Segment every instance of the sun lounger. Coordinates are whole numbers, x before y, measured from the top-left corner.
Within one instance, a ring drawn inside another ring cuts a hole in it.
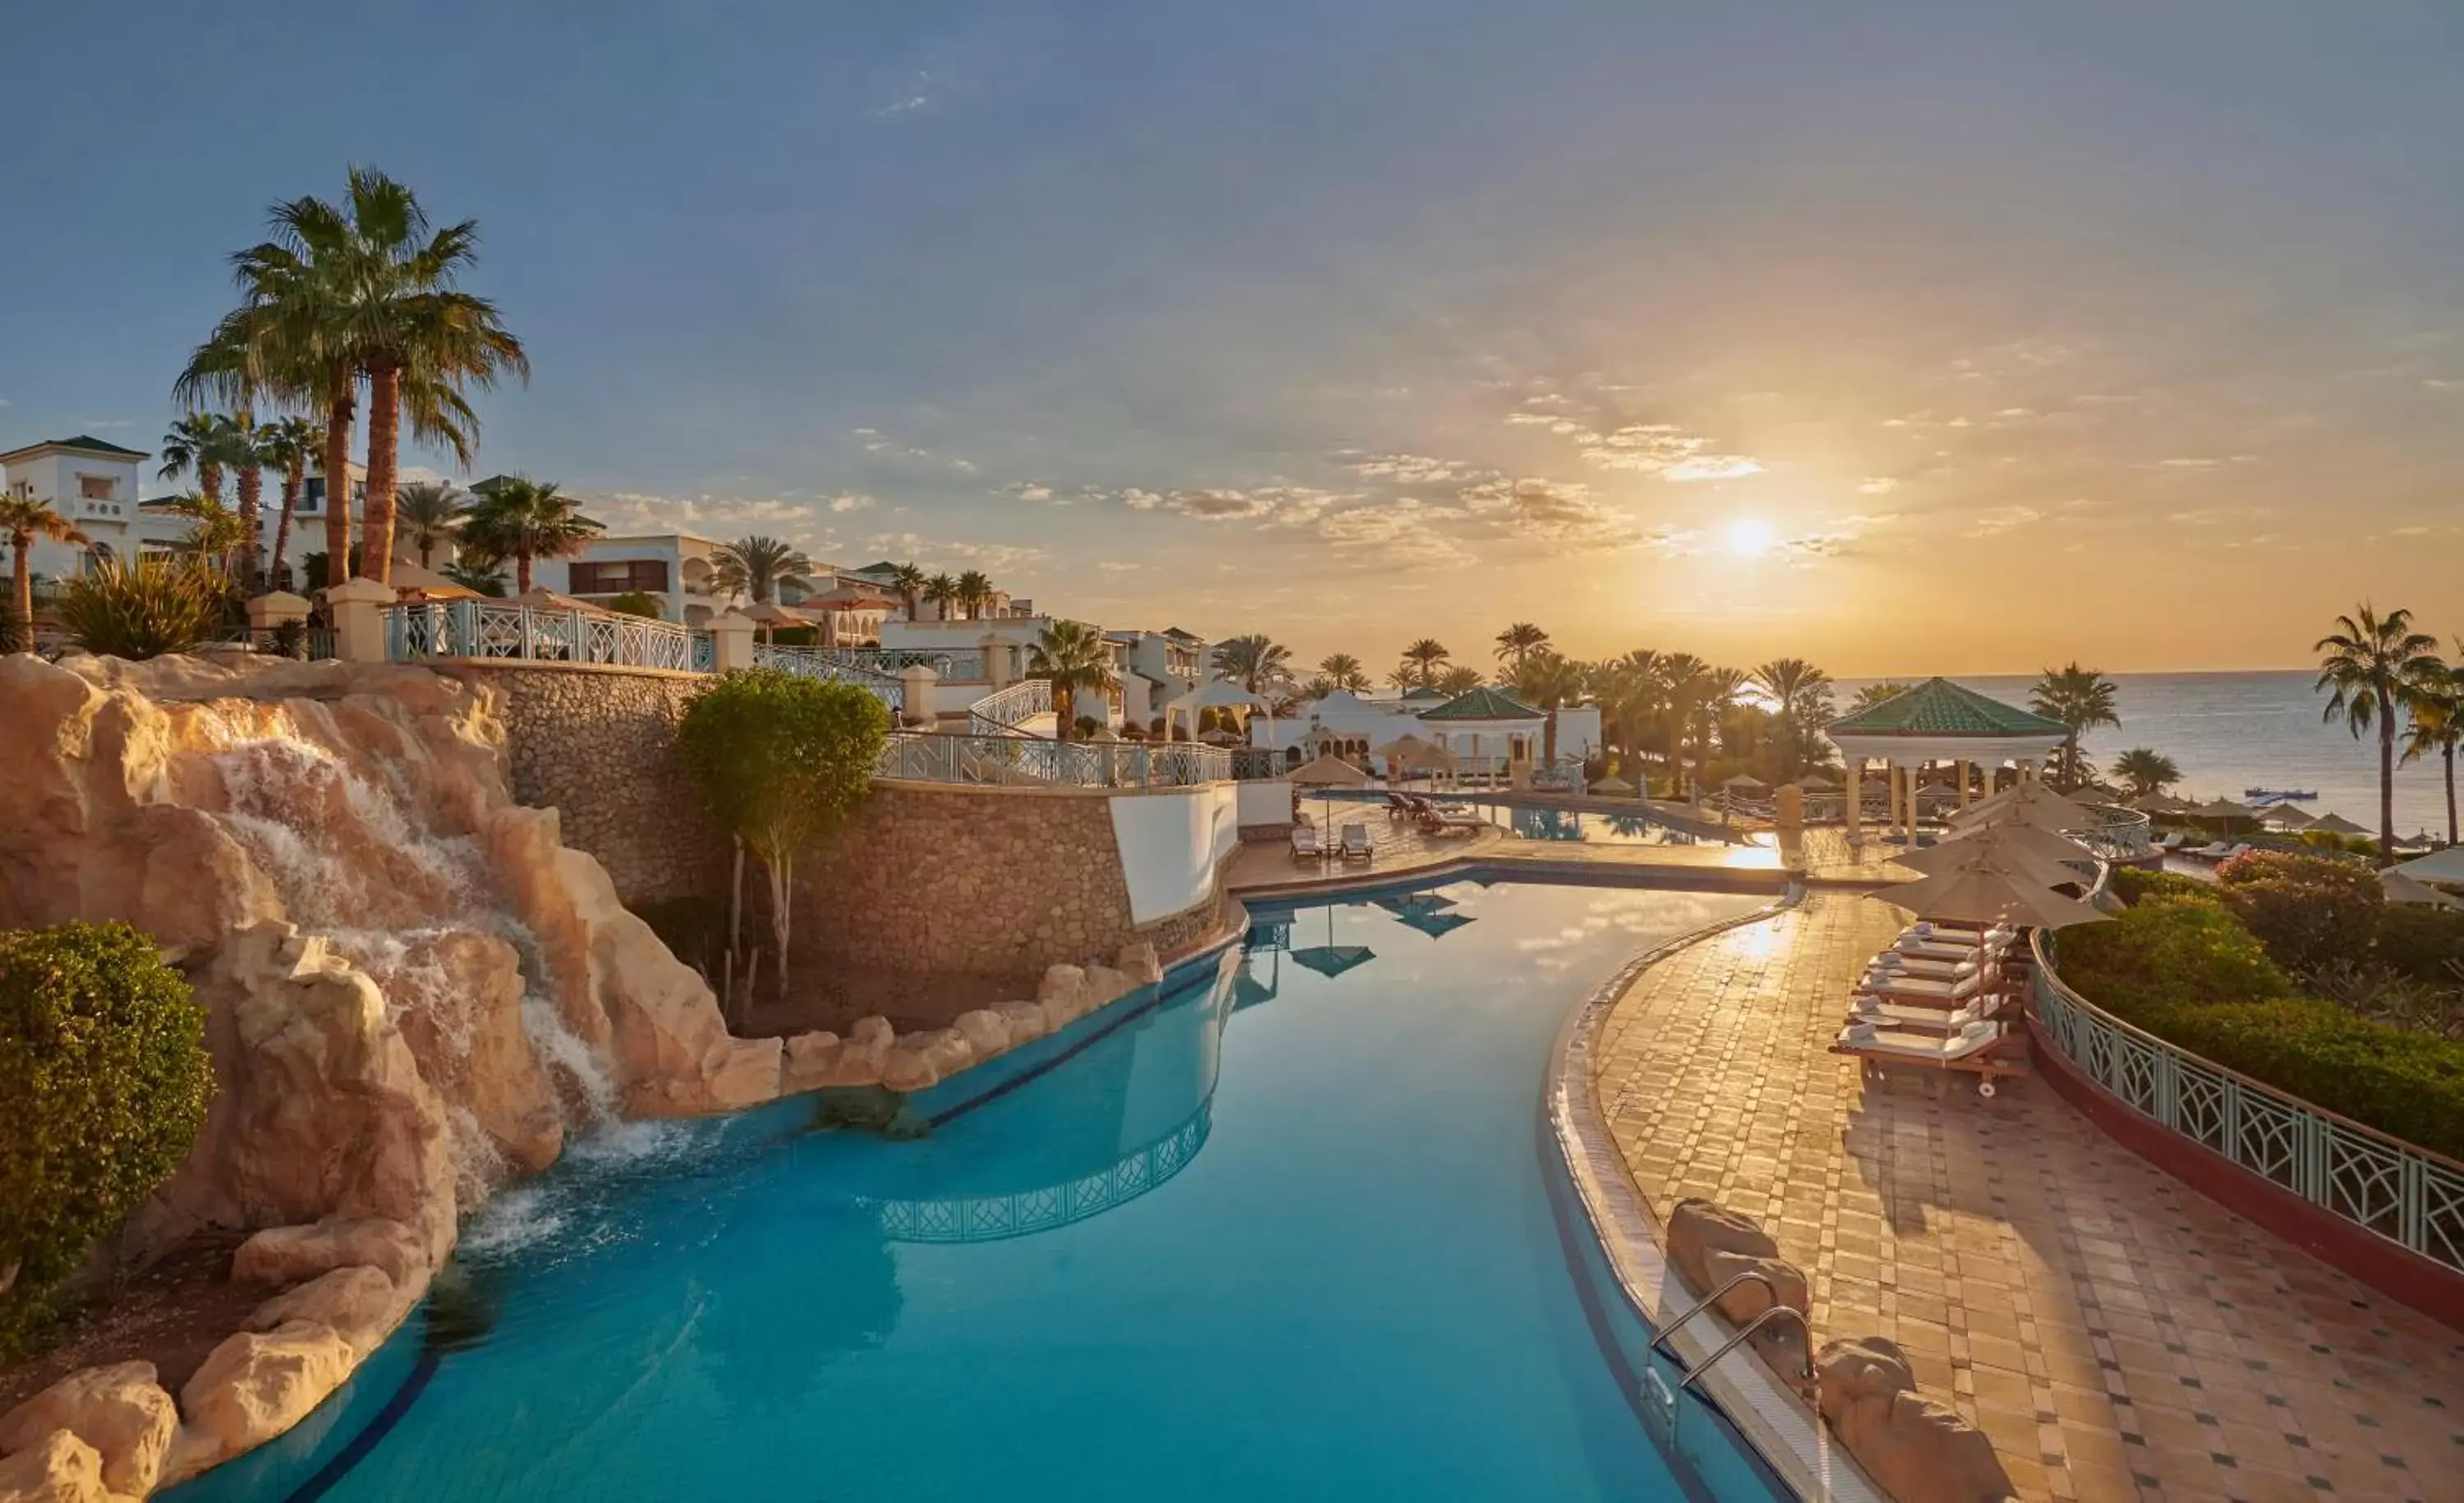
[[[1880,971],[1921,979],[1958,980],[1974,974],[1993,960],[1992,953],[1984,951],[1969,951],[1956,955],[1912,955],[1893,950],[1878,954],[1869,963],[1868,971]]]
[[[1903,976],[1885,971],[1870,970],[1859,982],[1859,990],[1879,996],[1888,1002],[1903,1002],[1951,1007],[1999,988],[2000,977],[1998,967],[1987,967],[1966,977],[1953,980],[1939,980]]]
[[[1855,998],[1849,1010],[1848,1022],[1867,1022],[1879,1027],[1937,1035],[1956,1032],[1971,1022],[1993,1019],[2009,1010],[2010,999],[1997,995],[1981,996],[1951,1009],[1889,1002],[1867,992]]]
[[[1864,1060],[1866,1071],[1881,1075],[1891,1065],[1979,1074],[1978,1094],[1989,1098],[1995,1094],[1994,1078],[2023,1074],[2017,1060],[2026,1044],[2024,1036],[2009,1032],[2000,1023],[1980,1019],[1966,1024],[1955,1033],[1939,1036],[1880,1027],[1869,1021],[1853,1021],[1843,1028],[1829,1051]]]
[[[1373,860],[1374,854],[1368,825],[1354,822],[1344,825],[1340,831],[1340,852],[1344,860]]]
[[[1432,807],[1422,821],[1422,828],[1433,833],[1459,832],[1475,832],[1485,828],[1486,822],[1476,812],[1466,808],[1439,807]]]
[[[1327,851],[1320,838],[1318,830],[1309,826],[1296,826],[1291,832],[1291,851],[1295,860],[1319,860],[1325,857]]]

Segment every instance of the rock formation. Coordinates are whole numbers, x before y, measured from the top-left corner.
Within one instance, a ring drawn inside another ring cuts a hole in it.
[[[1761,1275],[1739,1283],[1719,1297],[1717,1309],[1730,1322],[1741,1327],[1779,1303],[1805,1315],[1811,1309],[1809,1285],[1802,1271],[1780,1257],[1776,1243],[1752,1220],[1709,1201],[1690,1198],[1678,1201],[1667,1222],[1668,1258],[1697,1293],[1705,1295],[1744,1272]],[[1801,1357],[1811,1338],[1808,1331],[1801,1345],[1798,1331],[1768,1326],[1752,1344],[1764,1359],[1793,1381],[1802,1381]]]
[[[1904,1353],[1894,1343],[1879,1337],[1828,1341],[1816,1357],[1818,1409],[1834,1434],[1873,1481],[1899,1503],[2001,1503],[2014,1492],[1988,1437],[1948,1407],[1921,1397]]]

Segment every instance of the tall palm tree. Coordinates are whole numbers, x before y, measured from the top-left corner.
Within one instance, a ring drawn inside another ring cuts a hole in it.
[[[959,594],[959,586],[957,580],[946,572],[934,574],[922,586],[921,596],[924,601],[939,608],[939,618],[945,620],[950,619],[950,612]]]
[[[1318,670],[1333,690],[1358,693],[1371,688],[1371,680],[1359,659],[1352,654],[1338,652],[1328,654],[1319,662]]]
[[[990,604],[994,591],[988,575],[977,570],[966,570],[959,575],[957,583],[957,600],[970,620],[980,619],[984,608]]]
[[[399,486],[396,496],[396,523],[404,541],[417,552],[419,566],[424,569],[432,569],[435,550],[455,543],[471,507],[466,497],[448,484],[432,481],[415,481]]]
[[[1251,633],[1229,638],[1217,644],[1212,654],[1212,667],[1219,675],[1239,682],[1248,693],[1263,694],[1269,686],[1288,676],[1289,649],[1274,642],[1264,633]]]
[[[925,574],[913,562],[908,562],[895,566],[891,575],[890,586],[900,594],[908,620],[913,621],[917,619],[919,597],[928,582]]]
[[[601,524],[581,515],[574,501],[559,494],[554,485],[516,475],[495,484],[466,518],[461,530],[467,561],[476,564],[515,562],[517,594],[532,588],[532,566],[535,559],[569,556],[580,551],[602,531]]]
[[[1545,712],[1543,765],[1553,766],[1556,761],[1560,708],[1578,699],[1585,691],[1588,676],[1585,667],[1543,647],[1528,652],[1516,668],[1513,680],[1516,693],[1525,702]]]
[[[1528,658],[1535,652],[1548,646],[1551,640],[1549,633],[1537,625],[1527,622],[1517,622],[1497,633],[1495,656],[1509,665],[1509,676],[1519,674]]]
[[[1753,681],[1773,700],[1782,750],[1778,776],[1784,781],[1795,777],[1809,732],[1827,722],[1832,711],[1832,689],[1830,676],[1805,659],[1787,657],[1768,661],[1753,670]]]
[[[1079,694],[1089,691],[1108,693],[1119,683],[1112,667],[1110,646],[1097,629],[1079,622],[1058,620],[1043,630],[1029,652],[1028,676],[1050,682],[1059,740],[1070,740],[1075,724],[1075,706]]]
[[[2035,713],[2063,723],[2067,732],[2057,771],[2057,785],[2062,792],[2074,791],[2085,782],[2086,770],[2080,757],[2079,740],[2086,729],[2121,725],[2116,705],[2117,686],[2095,670],[2084,670],[2075,661],[2058,670],[2046,669],[2031,692],[2030,707]]]
[[[787,542],[771,537],[754,534],[715,549],[714,580],[722,594],[746,594],[754,603],[774,602],[782,584],[806,585],[815,568],[807,555]]]
[[[246,532],[238,515],[216,499],[198,491],[168,498],[164,504],[167,512],[189,519],[190,525],[179,546],[202,561],[209,561],[226,576],[232,574],[235,557],[242,548]]]
[[[1423,637],[1411,643],[1403,650],[1402,658],[1415,671],[1419,684],[1425,686],[1434,684],[1439,667],[1451,659],[1448,650],[1434,638]]]
[[[1661,671],[1661,654],[1650,649],[1636,649],[1593,668],[1592,691],[1601,704],[1605,734],[1614,726],[1617,744],[1627,754],[1639,754],[1644,745],[1647,728],[1666,711],[1665,680]]]
[[[263,463],[281,472],[284,479],[273,549],[265,572],[270,583],[283,578],[285,552],[294,517],[303,496],[306,475],[323,449],[322,430],[316,421],[292,415],[258,429],[258,450]]]
[[[1693,701],[1699,771],[1706,771],[1715,747],[1722,739],[1720,734],[1723,718],[1739,704],[1744,689],[1749,681],[1748,674],[1733,668],[1711,668],[1701,677],[1702,692]]]
[[[490,387],[507,371],[528,378],[527,356],[489,301],[455,289],[454,282],[474,261],[476,223],[467,220],[433,232],[412,191],[371,168],[353,167],[341,206],[309,196],[275,205],[270,212],[274,238],[233,257],[244,299],[195,356],[180,386],[263,394],[322,406],[327,422],[328,556],[348,557],[348,458],[361,378],[369,389],[368,462],[363,560],[380,583],[388,577],[401,431],[407,418],[413,439],[448,448],[467,465],[477,423],[464,392]]]
[[[1683,751],[1685,736],[1697,719],[1699,706],[1711,692],[1713,669],[1696,654],[1680,652],[1661,655],[1655,666],[1662,696],[1662,716],[1665,723],[1667,761],[1673,778],[1682,780],[1684,764]]]
[[[1461,696],[1482,686],[1485,678],[1480,670],[1469,665],[1455,665],[1447,668],[1438,674],[1433,686],[1448,696]]]
[[[2322,655],[2314,690],[2333,690],[2321,718],[2332,721],[2342,717],[2355,740],[2375,726],[2380,749],[2380,828],[2382,858],[2393,860],[2392,785],[2398,717],[2420,683],[2443,667],[2436,655],[2437,639],[2413,630],[2409,609],[2397,608],[2381,617],[2366,601],[2352,614],[2336,617],[2336,630],[2320,639],[2313,648]]]
[[[2167,787],[2182,781],[2182,773],[2174,760],[2151,748],[2138,747],[2122,752],[2111,764],[2110,775],[2126,788],[2134,799],[2145,799],[2162,793]]]
[[[86,546],[92,541],[51,506],[23,490],[0,491],[0,535],[5,535],[11,547],[11,614],[15,650],[31,652],[33,647],[31,551],[36,541],[47,540]]]
[[[236,446],[232,438],[237,422],[228,414],[207,411],[193,411],[182,414],[171,423],[158,443],[163,461],[157,478],[170,482],[193,471],[198,493],[219,504],[225,466],[233,456]]]
[[[2464,745],[2464,655],[2455,663],[2424,668],[2407,701],[2409,725],[2401,760],[2409,763],[2434,753],[2441,758],[2447,814],[2447,842],[2457,845],[2459,837],[2455,766],[2458,748]],[[2459,654],[2464,654],[2464,638],[2458,640]]]

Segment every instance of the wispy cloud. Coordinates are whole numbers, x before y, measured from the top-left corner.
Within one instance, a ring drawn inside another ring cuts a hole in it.
[[[1519,409],[1507,413],[1506,421],[1512,426],[1537,428],[1573,442],[1581,459],[1596,468],[1647,474],[1673,484],[1731,479],[1761,473],[1763,466],[1750,456],[1711,451],[1710,440],[1665,422],[1633,423],[1606,429],[1558,412]]]
[[[1902,483],[1899,479],[1888,476],[1869,476],[1860,482],[1857,488],[1859,494],[1872,496],[1887,495],[1899,489]]]
[[[850,431],[849,435],[868,453],[943,465],[958,473],[970,475],[978,473],[978,466],[964,456],[904,443],[874,428],[861,427]]]
[[[1966,536],[1974,539],[1994,538],[2041,521],[2045,514],[2036,508],[2020,504],[2012,504],[1972,515]]]
[[[1365,453],[1355,451],[1343,451],[1336,455],[1337,460],[1355,475],[1365,479],[1410,485],[1429,485],[1469,480],[1479,473],[1471,466],[1456,460],[1408,453]]]
[[[997,574],[1031,568],[1050,559],[1050,551],[1041,546],[964,541],[934,540],[910,531],[874,534],[864,542],[862,552],[887,557],[924,560],[928,569],[936,562],[947,559]]]

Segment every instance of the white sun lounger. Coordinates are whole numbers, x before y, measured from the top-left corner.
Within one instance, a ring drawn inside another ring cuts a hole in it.
[[[1948,1011],[1938,1007],[1891,1003],[1869,992],[1856,996],[1849,1010],[1848,1023],[1866,1022],[1881,1028],[1939,1036],[1957,1031],[1973,1022],[1990,1020],[2007,1006],[2006,1000],[1992,996],[1978,997]]]
[[[1297,860],[1322,860],[1328,852],[1321,841],[1318,830],[1311,827],[1297,826],[1292,829],[1290,839],[1292,855]]]
[[[1881,971],[1868,971],[1859,984],[1859,991],[1872,993],[1889,1001],[1903,1001],[1920,1005],[1955,1006],[1997,987],[2000,981],[1999,968],[1990,967],[1955,981],[1903,976]]]
[[[1369,829],[1365,823],[1354,822],[1344,825],[1340,831],[1341,842],[1340,852],[1344,859],[1372,860],[1374,856]]]
[[[1910,955],[1901,951],[1884,951],[1869,961],[1868,970],[1929,980],[1958,980],[1976,973],[1984,966],[1993,962],[1993,957],[1984,952],[1969,951],[1964,957]]]
[[[1979,1074],[1978,1094],[1991,1098],[1995,1093],[1994,1078],[2022,1074],[2014,1052],[2025,1049],[2024,1036],[2009,1033],[2001,1024],[1981,1019],[1969,1022],[1956,1032],[1942,1037],[1880,1027],[1865,1021],[1852,1021],[1839,1032],[1830,1051],[1861,1059],[1870,1072],[1881,1073],[1886,1066],[1899,1065]]]

